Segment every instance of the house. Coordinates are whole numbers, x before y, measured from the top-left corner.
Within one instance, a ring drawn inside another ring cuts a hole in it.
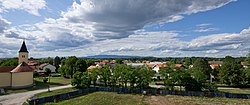
[[[0,67],[0,88],[23,88],[31,86],[33,86],[33,73],[34,69],[30,67],[27,63],[28,63],[28,53],[27,48],[24,40],[23,43],[19,51],[19,55],[18,59],[19,65],[16,67],[10,66]]]
[[[224,61],[208,61],[208,63],[212,69],[215,69],[219,67],[220,66],[222,66],[223,62]]]
[[[244,68],[248,68],[249,67],[247,62],[241,62],[241,64]]]
[[[91,70],[97,68],[97,66],[94,66],[92,65],[88,67],[87,70]]]
[[[48,63],[45,63],[40,65],[38,70],[36,71],[38,72],[42,73],[40,72],[45,72],[45,71],[47,68],[51,70],[52,73],[55,73],[56,71],[56,67]]]

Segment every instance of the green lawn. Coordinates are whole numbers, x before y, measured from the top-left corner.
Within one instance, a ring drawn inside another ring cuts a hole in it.
[[[56,90],[49,92],[44,92],[36,94],[33,96],[43,97],[52,96],[64,93],[66,93],[78,90],[77,88],[71,87],[73,88],[69,88]]]
[[[24,92],[34,90],[47,88],[48,84],[47,86],[47,83],[44,83],[42,78],[40,77],[36,78],[34,78],[34,81],[36,85],[35,86],[21,89],[6,89],[7,94],[13,93]],[[67,79],[62,77],[50,77],[50,87],[60,86],[69,84],[71,83],[71,79]]]
[[[67,100],[56,103],[47,103],[44,105],[147,105],[144,101],[144,96],[140,95],[124,94],[119,94],[112,92],[94,92],[96,93],[91,93],[87,95],[82,96]]]
[[[220,92],[233,93],[247,94],[250,94],[250,90],[246,89],[219,89]]]

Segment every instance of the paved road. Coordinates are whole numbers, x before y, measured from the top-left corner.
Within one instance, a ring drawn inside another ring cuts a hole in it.
[[[39,90],[29,91],[27,92],[12,94],[0,96],[0,105],[21,105],[29,98],[35,94],[42,92],[45,92],[49,90],[45,89],[41,89]],[[73,87],[70,85],[66,85],[64,86],[54,87],[50,88],[50,90],[54,90],[66,88]]]

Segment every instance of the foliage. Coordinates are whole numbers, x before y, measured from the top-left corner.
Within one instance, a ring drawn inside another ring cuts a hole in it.
[[[53,64],[56,68],[56,71],[59,67],[59,63],[60,65],[61,60],[57,55],[54,59]]]
[[[111,78],[111,73],[109,65],[105,65],[105,66],[99,69],[99,72],[100,80],[105,83],[103,84],[106,86],[108,86],[108,83],[110,83],[110,78],[111,80],[110,76]]]
[[[0,66],[17,66],[18,64],[18,59],[16,58],[11,58],[13,59],[9,59],[3,60],[1,61]]]
[[[47,59],[43,59],[39,61],[42,65],[44,63],[48,63],[52,65],[53,65],[53,58],[49,57]]]
[[[228,85],[232,85],[237,86],[241,85],[242,79],[243,79],[242,77],[242,73],[241,66],[239,62],[235,62],[237,61],[232,57],[229,56],[225,57],[223,65],[219,68],[219,75],[221,83],[224,83]]]
[[[90,87],[90,83],[91,79],[87,72],[82,72],[76,71],[78,72],[74,73],[71,83],[73,86],[86,88],[89,87]]]
[[[85,72],[87,69],[87,65],[85,60],[76,58],[75,56],[70,56],[72,57],[68,57],[68,59],[65,59],[61,60],[61,64],[62,66],[58,69],[59,73],[65,77],[69,77],[72,78],[74,73],[78,71],[83,72]]]

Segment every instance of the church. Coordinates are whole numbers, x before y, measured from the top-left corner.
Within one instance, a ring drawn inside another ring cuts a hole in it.
[[[8,66],[0,67],[0,88],[23,88],[33,86],[34,81],[33,80],[33,74],[34,70],[27,64],[28,62],[28,52],[26,45],[24,40],[18,54],[18,63],[19,65],[15,67],[11,66]]]

